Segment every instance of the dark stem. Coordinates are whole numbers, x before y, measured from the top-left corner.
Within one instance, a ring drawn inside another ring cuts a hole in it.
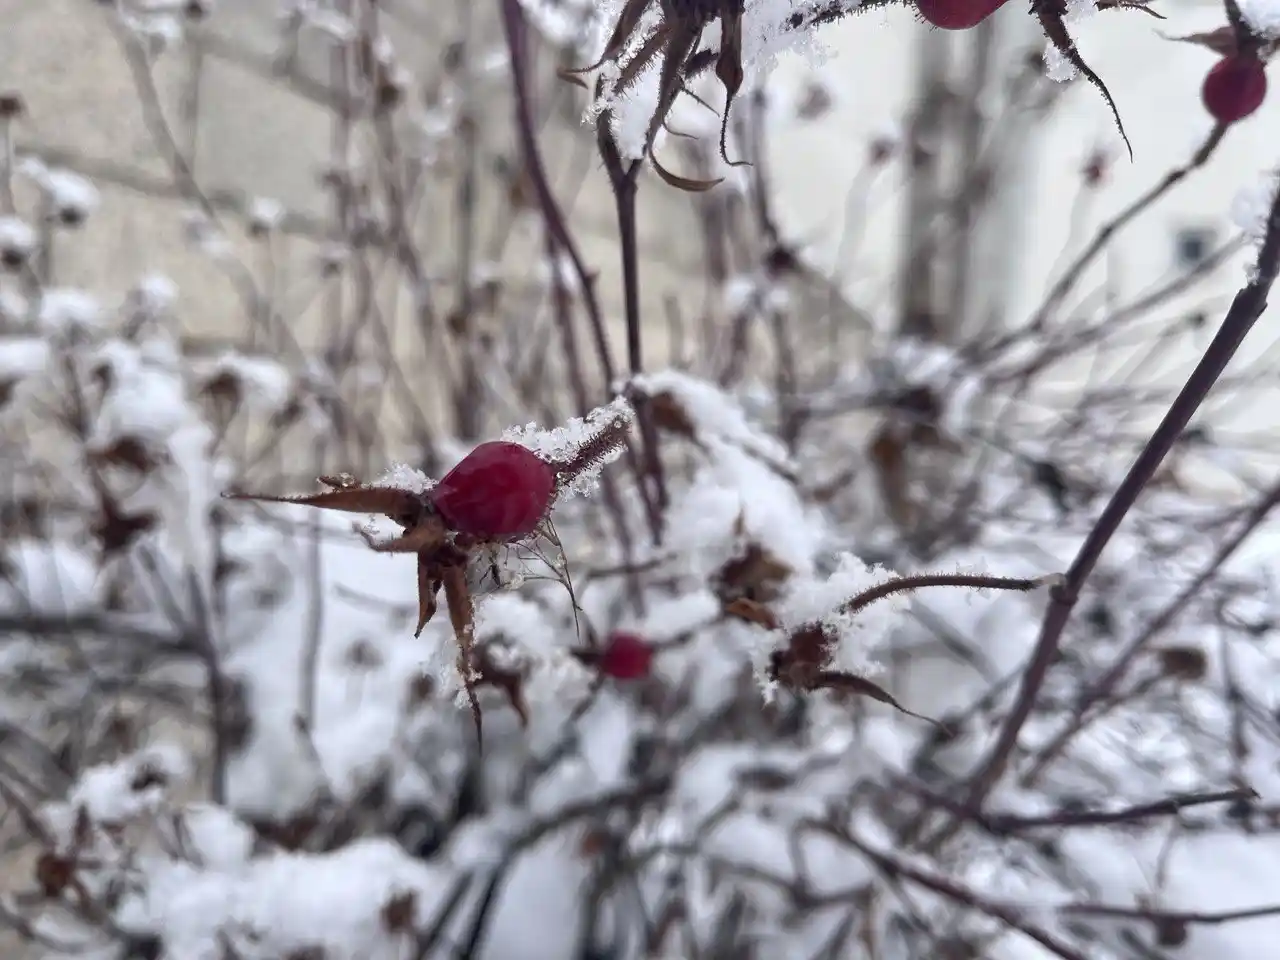
[[[1040,634],[1013,705],[994,745],[971,779],[965,804],[977,811],[1008,766],[1019,737],[1058,652],[1060,639],[1085,583],[1113,535],[1213,387],[1247,335],[1266,308],[1268,295],[1280,269],[1280,189],[1276,192],[1267,221],[1264,238],[1251,281],[1238,292],[1218,332],[1177,397],[1103,511],[1079,551],[1063,583],[1053,589]]]
[[[633,377],[644,371],[639,278],[638,231],[636,216],[636,199],[642,160],[624,161],[616,147],[610,128],[610,115],[606,110],[596,120],[597,144],[614,196],[620,237],[629,371]],[[662,517],[668,498],[658,447],[658,434],[647,400],[636,398],[635,403],[641,439],[641,456],[643,467],[640,472],[642,497],[654,545],[661,544]]]
[[[568,228],[564,214],[551,189],[536,137],[526,68],[527,58],[527,27],[519,0],[500,0],[504,32],[509,53],[515,101],[515,119],[522,156],[547,228],[556,245],[570,258],[581,291],[602,372],[608,389],[612,387],[616,376],[593,275],[587,268],[582,255]],[[634,547],[622,503],[612,477],[607,473],[601,477],[602,495],[616,526],[622,553],[629,563],[634,557]],[[639,605],[642,601],[638,583],[629,581],[633,603]]]

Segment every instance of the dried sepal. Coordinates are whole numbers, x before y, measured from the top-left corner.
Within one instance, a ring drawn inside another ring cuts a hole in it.
[[[301,505],[345,512],[368,514],[383,514],[393,518],[416,512],[422,508],[423,502],[420,496],[411,492],[388,487],[358,486],[341,486],[335,489],[309,494],[266,495],[233,492],[222,494],[225,499]],[[322,478],[322,482],[328,482],[334,478]]]
[[[1183,681],[1199,681],[1204,679],[1208,672],[1208,658],[1201,648],[1186,644],[1176,644],[1157,648],[1154,652],[1158,660],[1161,672],[1164,676]]]
[[[1268,62],[1280,49],[1280,36],[1268,38],[1255,32],[1241,13],[1237,4],[1229,3],[1226,7],[1228,24],[1213,30],[1177,36],[1161,33],[1162,38],[1175,42],[1188,43],[1204,47],[1223,58],[1241,56],[1255,58],[1264,63]]]
[[[730,161],[727,156],[727,134],[731,107],[744,79],[744,70],[742,60],[742,28],[743,4],[731,4],[722,10],[721,20],[722,34],[719,55],[716,62],[716,74],[725,88],[726,102],[721,124],[719,145],[721,158],[732,167],[746,165],[745,161]]]
[[[1229,26],[1224,26],[1210,31],[1177,36],[1161,33],[1161,38],[1176,42],[1183,42],[1201,46],[1221,56],[1232,56],[1236,54],[1238,47],[1236,32]]]
[[[767,604],[777,599],[784,585],[794,572],[792,568],[758,543],[750,542],[741,553],[721,566],[712,576],[712,587],[725,608],[739,598]]]
[[[474,606],[467,586],[465,570],[457,566],[447,566],[441,570],[441,579],[452,626],[458,647],[457,668],[467,696],[475,727],[478,741],[483,742],[482,717],[475,690],[479,675],[475,653],[474,632]]]
[[[1084,77],[1102,96],[1111,112],[1121,139],[1129,152],[1129,159],[1133,160],[1133,146],[1124,128],[1124,120],[1120,120],[1120,111],[1106,84],[1085,61],[1066,26],[1066,13],[1068,9],[1068,0],[1032,0],[1032,15],[1038,20],[1045,38],[1062,57]]]
[[[560,77],[581,85],[577,76],[610,64],[617,66],[617,75],[607,89],[615,96],[624,94],[653,63],[659,63],[658,99],[646,133],[642,155],[666,184],[688,192],[703,192],[719,184],[723,178],[704,180],[682,177],[665,168],[654,155],[654,143],[680,93],[689,93],[688,82],[713,64],[727,95],[721,126],[720,153],[725,163],[736,167],[744,162],[728,160],[726,140],[730,111],[743,80],[741,24],[745,0],[655,0],[661,22],[643,38],[638,37],[645,13],[656,4],[651,0],[626,0],[600,58],[589,66],[560,70]],[[696,49],[705,29],[718,18],[723,26],[718,55]],[[603,96],[607,87],[601,79],[596,84],[596,97]]]
[[[115,439],[113,442],[98,447],[89,452],[88,458],[95,466],[123,468],[142,474],[148,474],[154,471],[162,464],[171,461],[166,451],[157,448],[143,437],[135,435],[127,435]]]
[[[661,59],[657,104],[647,130],[644,145],[644,154],[660,178],[669,185],[687,192],[703,192],[717,185],[721,180],[698,180],[679,176],[666,169],[656,158],[654,147],[658,131],[662,128],[677,98],[685,86],[683,74],[685,62],[694,51],[701,36],[704,25],[697,21],[682,21],[669,25],[667,41]]]
[[[436,550],[444,545],[446,534],[444,524],[434,515],[428,515],[419,523],[410,525],[398,536],[388,539],[380,539],[364,527],[356,527],[357,531],[373,551],[387,553],[424,553]]]
[[[1085,62],[1067,28],[1065,20],[1068,10],[1068,0],[1031,0],[1031,12],[1039,22],[1045,37],[1063,58],[1100,92],[1112,113],[1115,123],[1132,160],[1133,151],[1116,104],[1109,90],[1099,76]]]
[[[379,916],[383,929],[388,933],[395,935],[407,934],[413,932],[417,906],[417,893],[411,890],[391,894],[382,906]]]
[[[604,51],[599,59],[593,63],[584,67],[566,69],[562,72],[570,75],[592,73],[607,63],[616,61],[621,57],[639,26],[649,5],[649,0],[627,0],[621,11],[617,22],[605,46]]]
[[[902,528],[907,529],[915,525],[919,508],[910,495],[907,442],[900,432],[886,423],[875,435],[868,447],[868,458],[874,470],[880,491],[892,520]]]
[[[437,610],[437,597],[442,587],[442,579],[436,565],[432,563],[426,555],[420,554],[417,558],[417,585],[419,610],[413,637],[418,638]]]
[[[425,494],[416,490],[382,485],[365,485],[349,474],[320,476],[319,482],[331,489],[311,494],[269,495],[226,493],[224,499],[300,505],[351,513],[384,515],[403,528],[399,535],[391,538],[379,538],[362,526],[357,526],[357,531],[372,550],[382,553],[412,553],[417,555],[417,583],[419,614],[414,635],[418,638],[435,613],[442,577],[441,562],[457,562],[466,555],[449,543],[444,523],[434,510]]]

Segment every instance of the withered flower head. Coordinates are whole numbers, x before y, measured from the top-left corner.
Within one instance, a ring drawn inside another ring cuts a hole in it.
[[[707,190],[719,183],[720,179],[705,181],[684,178],[667,171],[653,156],[653,144],[659,130],[663,127],[679,93],[688,92],[687,84],[713,65],[727,95],[721,124],[720,156],[728,165],[743,165],[743,161],[729,161],[726,144],[730,110],[743,81],[742,28],[745,0],[655,0],[661,18],[655,29],[641,38],[640,32],[645,13],[656,4],[654,0],[627,0],[601,57],[590,66],[561,72],[564,77],[578,83],[574,75],[593,71],[608,63],[618,67],[617,79],[607,89],[616,96],[625,93],[652,63],[660,63],[658,100],[646,133],[643,152],[661,178],[674,187],[693,192]],[[718,19],[721,23],[721,38],[718,53],[701,52],[697,49],[704,30]],[[603,79],[597,82],[597,96],[605,90]],[[627,56],[632,45],[636,51]]]
[[[788,625],[767,605],[745,598],[738,598],[723,608],[726,615],[764,627],[780,638],[780,644],[768,654],[766,671],[768,680],[798,694],[828,689],[838,696],[868,697],[888,705],[898,712],[941,726],[937,721],[907,709],[887,691],[866,677],[834,668],[836,649],[841,640],[840,631],[827,619]],[[928,573],[894,577],[867,588],[844,601],[832,614],[844,617],[854,617],[871,605],[897,594],[911,593],[924,588],[949,587],[1027,592],[1046,586],[1056,586],[1063,581],[1059,574],[1035,578],[1015,578],[966,573]]]

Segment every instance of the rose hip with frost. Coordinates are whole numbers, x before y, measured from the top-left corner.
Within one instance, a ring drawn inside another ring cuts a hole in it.
[[[428,495],[436,510],[451,529],[485,540],[493,540],[524,536],[533,532],[550,508],[555,489],[555,472],[549,464],[528,448],[509,441],[490,441],[479,445],[441,479]]]
[[[1267,90],[1267,80],[1263,63],[1254,57],[1238,56],[1227,56],[1220,60],[1206,75],[1202,88],[1202,100],[1210,115],[1221,124],[1234,123],[1254,113],[1264,101]]]
[[[972,28],[983,21],[1003,5],[1006,0],[916,0],[917,9],[922,17],[930,24],[941,29],[954,30],[962,30]]]

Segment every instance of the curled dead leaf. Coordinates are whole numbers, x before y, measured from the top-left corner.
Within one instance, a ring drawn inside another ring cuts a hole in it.
[[[780,594],[783,586],[793,573],[792,568],[758,543],[750,542],[740,556],[727,562],[713,575],[712,586],[724,606],[738,599],[744,599],[763,604],[774,602]]]

